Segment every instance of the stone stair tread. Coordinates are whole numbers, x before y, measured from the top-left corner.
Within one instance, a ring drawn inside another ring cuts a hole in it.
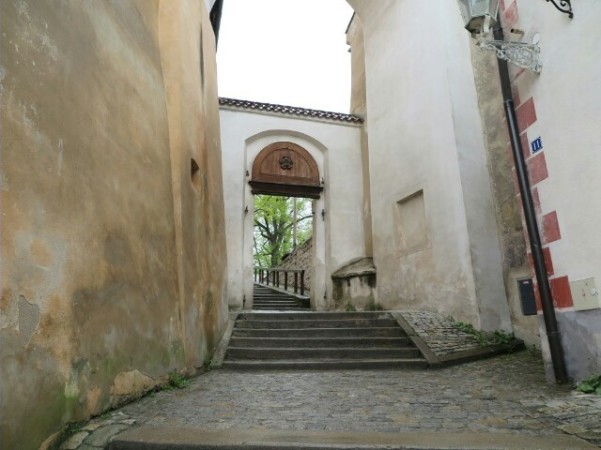
[[[261,312],[241,313],[238,317],[225,356],[222,367],[226,369],[239,370],[261,370],[350,369],[373,369],[427,367],[427,361],[422,357],[420,352],[394,318],[388,312],[285,312]],[[259,308],[264,304],[259,301]]]
[[[243,360],[234,359],[228,360],[223,362],[241,362],[245,363],[264,362],[270,364],[278,362],[287,362],[291,363],[308,362],[316,362],[331,363],[339,361],[341,359],[333,358],[314,358],[292,359],[280,359],[278,360],[254,358],[256,359],[241,359]],[[412,358],[398,358],[381,358],[369,359],[368,361],[372,362],[395,361],[408,361],[425,362],[426,360],[420,357]],[[348,358],[343,360],[346,362],[367,361],[364,358]]]
[[[347,370],[370,370],[393,369],[399,368],[408,369],[423,369],[428,367],[427,361],[422,358],[390,358],[368,359],[357,358],[353,359],[310,359],[306,358],[292,360],[282,359],[260,360],[262,359],[234,360],[224,360],[222,367],[223,369],[240,370],[324,370],[328,369]]]
[[[255,307],[259,305],[298,305],[298,303],[299,302],[286,300],[286,301],[281,300],[273,301],[264,301],[260,300],[262,301],[255,301],[253,305],[253,307]]]
[[[303,311],[305,312],[293,313],[282,312],[268,313],[240,313],[237,320],[308,320],[306,319],[315,320],[321,318],[325,318],[338,317],[342,319],[345,318],[367,318],[381,318],[390,319],[391,317],[389,313],[383,312],[368,312],[364,311],[356,312],[334,312],[322,311],[318,312],[310,311]]]
[[[272,351],[280,351],[284,350],[289,351],[295,351],[304,352],[312,350],[326,351],[347,350],[359,350],[362,352],[381,350],[389,351],[394,350],[416,350],[416,347],[411,346],[395,347],[368,347],[346,346],[322,347],[306,348],[308,347],[254,347],[242,346],[238,347],[230,345],[229,350],[242,350],[265,351],[265,352]]]
[[[260,302],[255,302],[253,306],[255,307],[261,305],[275,305],[279,306],[288,305],[299,305],[295,302],[291,301],[282,301],[270,302],[266,302],[258,301]]]
[[[338,328],[345,325],[355,325],[358,327],[365,327],[366,324],[370,327],[377,327],[388,326],[393,327],[395,323],[394,319],[361,319],[322,319],[308,320],[288,321],[284,322],[280,320],[240,320],[235,324],[241,328],[260,328],[259,325],[266,329],[273,328],[278,328],[284,325],[290,326],[290,328],[315,328],[319,327],[326,328]]]
[[[339,327],[339,328],[273,328],[266,329],[258,328],[240,328],[234,329],[232,337],[246,337],[250,336],[257,337],[274,337],[278,336],[297,337],[304,337],[308,335],[312,335],[316,337],[325,337],[338,336],[336,337],[351,335],[363,337],[378,336],[406,336],[402,329],[394,327],[384,327],[372,328],[368,327],[346,328]]]
[[[295,303],[296,304],[287,304],[283,305],[279,304],[275,304],[268,303],[270,304],[256,304],[252,307],[255,308],[261,308],[259,307],[267,308],[271,307],[271,308],[283,306],[289,306],[294,309],[298,309],[300,311],[306,310],[306,308],[299,306]],[[279,309],[273,309],[276,311]]]
[[[272,289],[272,288],[263,286],[255,285],[253,292],[253,310],[263,311],[267,310],[272,311],[307,311],[311,309],[302,304],[306,300],[302,300],[291,294]]]
[[[352,360],[357,359],[372,360],[394,358],[404,359],[418,357],[420,354],[416,348],[370,348],[366,349],[356,348],[306,348],[302,349],[294,348],[263,349],[259,348],[229,348],[225,360],[294,360],[305,359],[326,360],[330,359],[345,360]]]
[[[400,345],[404,344],[413,345],[408,337],[381,337],[377,336],[373,337],[316,337],[249,337],[240,336],[242,337],[233,336],[230,341],[230,345],[237,347],[246,347],[254,345],[264,345],[268,347],[268,344],[275,345],[281,345],[293,343],[297,346],[312,345],[318,344],[324,342],[332,343],[332,345],[342,345],[346,344],[354,347],[358,344],[364,347],[370,345],[386,345],[391,344]],[[238,343],[242,344],[245,343],[248,345],[235,345]]]
[[[326,331],[331,330],[338,331],[345,330],[349,331],[358,330],[395,330],[397,327],[324,327],[322,328],[317,328],[317,330]],[[251,328],[242,327],[237,329],[247,331],[247,330],[260,331],[267,331],[267,332],[276,330],[279,331],[316,331],[316,327],[298,328],[297,327],[291,328]]]

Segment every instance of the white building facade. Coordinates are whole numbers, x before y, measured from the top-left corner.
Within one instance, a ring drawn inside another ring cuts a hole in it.
[[[455,1],[426,2],[389,0],[380,1],[348,0],[357,13],[348,31],[353,52],[365,55],[361,64],[354,60],[354,73],[364,73],[366,124],[368,130],[374,246],[380,299],[392,298],[391,307],[437,308],[436,290],[444,303],[455,296],[457,307],[469,311],[471,302],[477,304],[483,329],[504,325],[508,313],[517,336],[533,344],[539,334],[550,377],[552,370],[540,300],[535,289],[537,315],[525,316],[518,284],[534,277],[528,239],[523,222],[504,116],[496,57],[477,48],[464,28]],[[501,1],[501,19],[506,38],[540,41],[543,68],[540,75],[509,65],[521,141],[524,150],[567,369],[569,376],[577,380],[601,371],[601,306],[598,282],[601,272],[601,237],[597,231],[601,212],[601,180],[596,174],[601,165],[601,89],[597,88],[601,72],[601,61],[596,56],[601,45],[601,31],[595,22],[601,13],[601,5],[593,0],[575,3],[573,20],[553,7],[551,3],[509,0]],[[388,243],[395,237],[394,220],[386,219],[400,202],[400,210],[419,211],[424,217],[421,236],[408,224],[409,235],[421,237],[424,248],[395,253]],[[412,286],[405,285],[407,279],[416,280]],[[354,96],[361,89],[354,85]],[[453,286],[459,279],[467,282]]]
[[[318,111],[222,98],[220,110],[222,137],[224,190],[228,261],[228,296],[230,309],[252,308],[253,271],[253,223],[254,197],[251,187],[253,164],[261,151],[274,144],[290,142],[299,146],[308,152],[317,165],[322,192],[314,202],[313,261],[311,304],[314,309],[324,310],[332,308],[331,274],[351,260],[365,256],[365,241],[363,201],[364,196],[360,144],[361,120],[351,115]]]

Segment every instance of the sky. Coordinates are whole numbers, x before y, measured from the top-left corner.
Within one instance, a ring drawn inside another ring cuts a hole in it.
[[[350,97],[350,55],[346,41],[345,31],[352,16],[352,9],[345,0],[224,0],[217,55],[219,96],[346,113],[349,109]]]

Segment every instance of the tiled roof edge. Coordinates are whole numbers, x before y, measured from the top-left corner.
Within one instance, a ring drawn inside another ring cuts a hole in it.
[[[353,123],[362,123],[363,119],[356,115],[341,113],[318,110],[283,105],[251,101],[220,97],[219,104],[223,106],[229,106],[246,109],[290,115],[302,117],[306,117],[344,122]]]

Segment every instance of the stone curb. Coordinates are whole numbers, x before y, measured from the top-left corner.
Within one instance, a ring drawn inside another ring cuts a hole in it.
[[[516,338],[513,343],[505,344],[501,344],[484,347],[477,349],[463,351],[440,357],[441,363],[442,366],[446,366],[474,361],[494,356],[525,350],[525,346],[524,342]]]
[[[437,368],[442,367],[443,363],[440,359],[430,348],[427,344],[406,320],[402,316],[400,312],[391,312],[391,316],[392,316],[414,344],[420,351],[428,363],[431,368]]]
[[[448,354],[436,354],[422,337],[410,324],[402,315],[402,312],[396,312],[392,311],[390,313],[420,351],[428,363],[431,369],[435,369],[457,364],[468,362],[508,353],[525,350],[525,345],[522,340],[515,338],[511,343],[492,345],[484,347],[478,347]]]
[[[209,369],[218,369],[222,367],[225,356],[226,351],[234,329],[235,323],[237,319],[241,312],[238,311],[234,312],[230,312],[227,326],[225,331],[220,342],[217,347],[213,355]]]
[[[322,449],[345,450],[481,450],[494,450],[575,449],[589,450],[598,447],[578,438],[562,434],[539,436],[529,436],[506,433],[473,433],[413,432],[398,433],[322,432],[279,431],[251,429],[243,430],[238,429],[219,431],[212,431],[172,426],[143,426],[121,434],[109,444],[108,450],[257,450],[261,449],[288,450],[315,450]]]

